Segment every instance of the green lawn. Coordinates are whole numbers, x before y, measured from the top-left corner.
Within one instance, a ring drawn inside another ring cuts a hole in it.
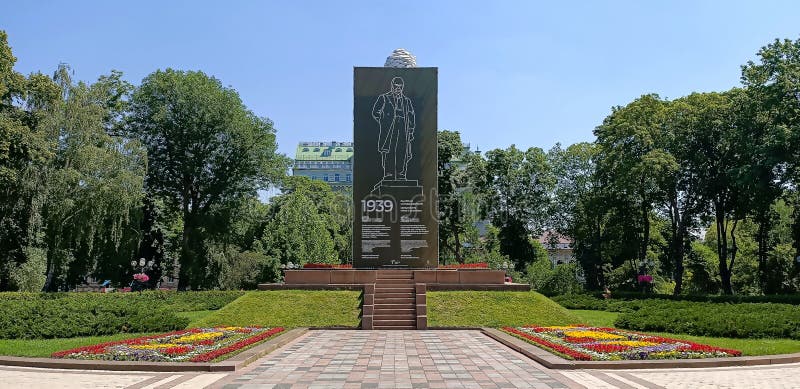
[[[428,326],[433,327],[494,327],[532,324],[543,325],[563,325],[579,322],[578,317],[567,310],[539,293],[533,292],[474,291],[449,291],[445,292],[427,292],[428,318]]]
[[[286,328],[301,327],[323,327],[334,326],[357,327],[359,323],[360,304],[359,297],[361,292],[353,291],[314,291],[284,290],[282,291],[267,291],[249,292],[221,309],[190,323],[189,327],[213,326],[218,325],[246,325],[281,326]]]
[[[800,340],[784,339],[741,339],[714,337],[695,336],[683,334],[659,333],[649,333],[654,335],[693,342],[742,351],[743,355],[767,355],[784,354],[800,352]],[[579,322],[595,326],[604,327],[614,327],[614,321],[620,313],[616,312],[612,312],[588,310],[569,310],[579,318]]]
[[[578,323],[587,324],[598,327],[614,327],[614,322],[620,313],[616,312],[612,312],[592,310],[572,310],[568,310],[576,315],[579,319]]]
[[[175,312],[177,316],[182,317],[189,319],[190,323],[198,321],[215,312],[215,310],[202,310],[200,311]],[[189,327],[193,327],[191,324]]]
[[[0,355],[27,357],[49,357],[52,353],[69,349],[101,343],[139,337],[141,336],[152,335],[152,333],[129,333],[104,336],[84,337],[57,339],[14,340],[5,339],[0,341]]]

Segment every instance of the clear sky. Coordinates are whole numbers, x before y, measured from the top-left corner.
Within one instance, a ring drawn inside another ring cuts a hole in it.
[[[653,92],[672,99],[696,91],[720,91],[739,85],[740,65],[755,57],[756,51],[776,38],[800,38],[800,2],[794,1],[515,1],[251,1],[9,1],[0,6],[0,28],[8,32],[10,45],[18,59],[16,70],[26,74],[37,70],[50,74],[61,61],[71,65],[78,79],[90,81],[117,68],[134,85],[153,70],[167,68],[204,71],[236,89],[249,109],[276,122],[280,150],[291,157],[298,140],[352,140],[352,66],[381,66],[392,49],[404,47],[417,56],[419,66],[439,66],[439,128],[461,131],[462,139],[483,150],[508,146],[549,148],[558,141],[564,144],[593,140],[592,131],[615,105],[623,105],[642,94]]]

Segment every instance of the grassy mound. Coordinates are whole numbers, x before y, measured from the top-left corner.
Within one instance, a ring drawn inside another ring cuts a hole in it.
[[[361,292],[353,291],[317,291],[286,290],[282,291],[269,291],[249,292],[221,309],[190,323],[189,327],[215,326],[220,325],[245,326],[249,325],[272,326],[281,326],[286,328],[316,326],[322,327],[331,326],[338,326],[357,327],[359,323],[360,304],[359,297]]]
[[[428,325],[432,327],[485,327],[518,326],[529,324],[544,325],[562,325],[578,323],[581,319],[541,294],[534,292],[459,291],[427,292],[428,318]]]

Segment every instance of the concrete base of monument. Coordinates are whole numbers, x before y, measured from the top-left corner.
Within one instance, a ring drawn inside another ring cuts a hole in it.
[[[379,274],[389,274],[395,272],[412,273],[413,284],[425,284],[427,291],[453,291],[457,290],[500,291],[530,291],[530,284],[505,283],[505,272],[499,270],[477,269],[379,269],[375,270],[359,269],[302,269],[300,270],[285,270],[284,283],[268,284],[259,284],[259,290],[266,290],[303,289],[308,290],[361,290],[365,284],[375,284]]]

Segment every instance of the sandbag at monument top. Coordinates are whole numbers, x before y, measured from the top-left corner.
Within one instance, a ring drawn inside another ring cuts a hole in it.
[[[437,153],[437,112],[438,68],[416,68],[416,59],[404,49],[398,49],[387,59],[385,67],[354,67],[354,134],[353,197],[355,213],[353,227],[353,262],[355,268],[434,268],[438,266]]]

